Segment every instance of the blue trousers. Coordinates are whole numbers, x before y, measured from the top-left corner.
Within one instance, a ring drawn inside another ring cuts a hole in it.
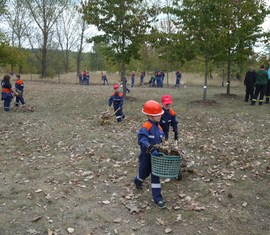
[[[124,116],[123,112],[121,107],[115,114],[117,121],[118,122],[124,121],[122,120],[125,118],[125,114]],[[114,106],[114,111],[116,111],[119,107],[118,106]]]
[[[176,80],[176,84],[175,87],[180,87],[180,79],[177,78]]]
[[[156,201],[156,203],[163,200],[163,198],[161,194],[161,189],[160,178],[156,176],[151,173],[151,157],[149,154],[145,154],[141,153],[139,157],[139,171],[137,176],[136,176],[134,181],[136,185],[142,185],[143,181],[151,174],[151,180],[152,196],[155,203]]]
[[[10,106],[12,99],[11,97],[6,97],[4,100],[4,111],[8,112],[10,110]]]
[[[23,93],[22,93],[18,96],[16,96],[15,105],[15,106],[19,106],[19,104],[20,102],[23,106],[25,103],[23,96]]]

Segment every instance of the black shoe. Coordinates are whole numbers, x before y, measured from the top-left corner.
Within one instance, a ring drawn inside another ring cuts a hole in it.
[[[162,208],[160,209],[166,208],[165,203],[162,201],[160,201],[158,202],[155,203],[160,207],[158,208]]]
[[[140,185],[136,184],[136,176],[133,181],[137,190],[143,190],[142,184]]]

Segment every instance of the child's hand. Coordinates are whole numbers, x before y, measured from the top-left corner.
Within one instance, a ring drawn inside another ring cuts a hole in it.
[[[153,145],[150,144],[147,148],[146,151],[146,153],[154,154],[152,153],[157,152],[157,148]]]

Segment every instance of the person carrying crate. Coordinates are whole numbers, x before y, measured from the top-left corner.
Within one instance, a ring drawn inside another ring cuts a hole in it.
[[[165,140],[167,141],[169,136],[169,132],[170,126],[172,126],[174,134],[174,140],[177,141],[178,139],[178,122],[176,118],[176,114],[174,110],[171,107],[171,105],[173,101],[171,96],[169,95],[163,95],[162,98],[162,108],[164,111],[164,112],[161,118],[160,124],[162,128],[165,135]]]
[[[163,130],[159,124],[159,122],[164,111],[163,110],[161,105],[157,102],[153,100],[150,100],[145,103],[143,107],[142,112],[147,115],[148,121],[144,122],[142,126],[139,130],[137,134],[138,138],[138,143],[140,146],[139,164],[138,175],[134,179],[135,186],[139,190],[143,190],[143,181],[151,174],[151,180],[152,196],[155,203],[161,208],[165,208],[165,204],[162,197],[161,192],[161,188],[160,177],[156,176],[151,173],[151,155],[156,156],[158,155],[158,151],[155,147],[156,144],[160,144],[164,136]]]

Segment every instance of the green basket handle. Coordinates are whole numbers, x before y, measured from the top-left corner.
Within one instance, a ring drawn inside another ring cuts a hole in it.
[[[164,153],[160,152],[159,153],[157,157],[165,157],[166,155]]]

